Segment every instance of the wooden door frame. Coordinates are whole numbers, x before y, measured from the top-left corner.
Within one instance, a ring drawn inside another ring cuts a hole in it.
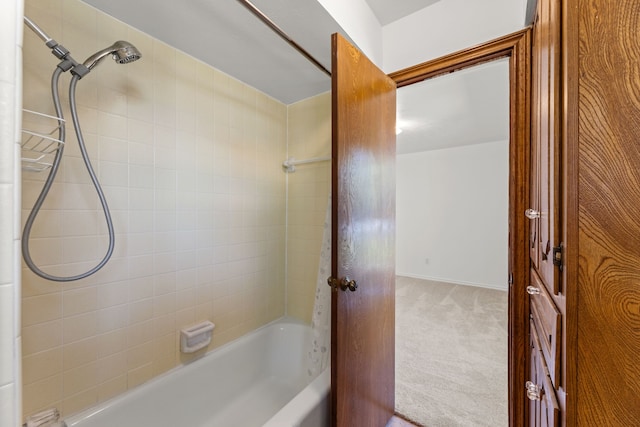
[[[525,384],[529,366],[528,337],[529,326],[528,321],[529,301],[526,289],[529,282],[529,222],[523,214],[529,206],[530,166],[530,89],[531,28],[522,30],[480,45],[451,54],[389,74],[397,84],[398,88],[500,58],[509,58],[510,137],[509,144],[509,253],[508,340],[508,365],[509,425],[513,427],[525,425],[527,407],[524,383]]]

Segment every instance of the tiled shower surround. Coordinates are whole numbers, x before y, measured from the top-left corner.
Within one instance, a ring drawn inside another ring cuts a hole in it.
[[[331,184],[331,164],[328,160],[315,163],[296,166],[296,171],[288,174],[287,208],[287,314],[310,322],[315,298],[316,284],[325,217]],[[329,157],[331,153],[331,96],[329,92],[288,106],[288,156],[301,160]]]
[[[280,165],[288,156],[329,155],[330,132],[329,97],[325,94],[289,107],[244,84],[76,0],[26,0],[24,13],[67,48],[78,62],[119,39],[131,41],[143,54],[142,60],[119,66],[108,58],[77,84],[80,120],[91,158],[108,200],[116,231],[116,248],[112,259],[98,274],[79,281],[62,284],[40,279],[24,267],[22,272],[23,414],[55,406],[68,415],[110,398],[188,360],[178,349],[178,330],[204,318],[216,323],[211,349],[275,319],[288,313],[309,321],[329,182],[328,163],[303,169],[287,176]],[[81,159],[71,125],[59,175],[33,229],[31,243],[33,259],[46,271],[58,275],[74,275],[95,265],[108,248],[103,213]],[[54,114],[48,81],[58,61],[35,35],[26,30],[24,44],[24,108]],[[22,182],[22,214],[24,222],[45,180],[46,173],[24,172]],[[293,133],[301,145],[307,129],[312,148],[287,151],[288,133]],[[60,89],[67,105],[67,75]],[[286,296],[287,274],[292,278],[290,296]],[[287,178],[290,195],[287,225]],[[295,119],[290,112],[301,111]]]

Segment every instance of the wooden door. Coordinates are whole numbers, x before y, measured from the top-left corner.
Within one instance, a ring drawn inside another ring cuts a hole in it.
[[[332,278],[356,280],[357,287],[354,291],[336,286],[332,293],[332,424],[337,427],[384,427],[394,413],[395,313],[395,157],[396,84],[342,37],[334,33],[332,37],[332,237]]]

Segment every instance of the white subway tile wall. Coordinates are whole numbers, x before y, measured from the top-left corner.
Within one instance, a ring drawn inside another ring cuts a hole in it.
[[[20,226],[20,175],[19,138],[21,98],[22,33],[23,0],[11,0],[0,4],[0,46],[5,55],[0,64],[0,427],[17,427],[21,420],[21,359],[20,292],[19,242]]]
[[[24,377],[24,414],[55,406],[67,415],[104,401],[190,359],[179,353],[178,329],[206,318],[217,324],[211,349],[285,314],[285,177],[280,166],[287,154],[287,131],[302,134],[305,128],[287,129],[287,106],[200,62],[76,0],[27,0],[25,13],[80,60],[120,39],[131,41],[143,54],[142,60],[123,66],[107,59],[77,84],[77,97],[80,120],[94,168],[101,181],[114,220],[116,243],[112,260],[99,273],[80,281],[61,284],[42,280],[23,267],[22,322]],[[107,249],[107,233],[102,211],[81,159],[75,136],[69,127],[67,144],[60,172],[33,230],[31,242],[33,258],[46,272],[63,275],[76,274],[95,265]],[[27,31],[24,42],[24,107],[52,115],[49,80],[57,61],[39,39]],[[22,218],[26,218],[41,188],[46,173],[22,173]],[[322,179],[312,179],[314,196],[307,200],[318,210],[324,194],[315,187],[328,183],[328,172],[322,172]],[[297,307],[291,314],[308,319]],[[313,291],[306,290],[291,299],[299,299]],[[313,215],[313,225],[323,215]],[[69,95],[62,89],[65,104]]]

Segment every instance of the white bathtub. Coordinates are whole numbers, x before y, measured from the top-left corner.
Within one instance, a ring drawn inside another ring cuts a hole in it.
[[[213,351],[202,358],[187,365],[179,367],[124,394],[65,420],[68,427],[250,427],[254,426],[285,427],[323,427],[329,425],[329,408],[330,368],[311,381],[306,373],[304,361],[312,333],[308,326],[285,319],[281,319]]]

